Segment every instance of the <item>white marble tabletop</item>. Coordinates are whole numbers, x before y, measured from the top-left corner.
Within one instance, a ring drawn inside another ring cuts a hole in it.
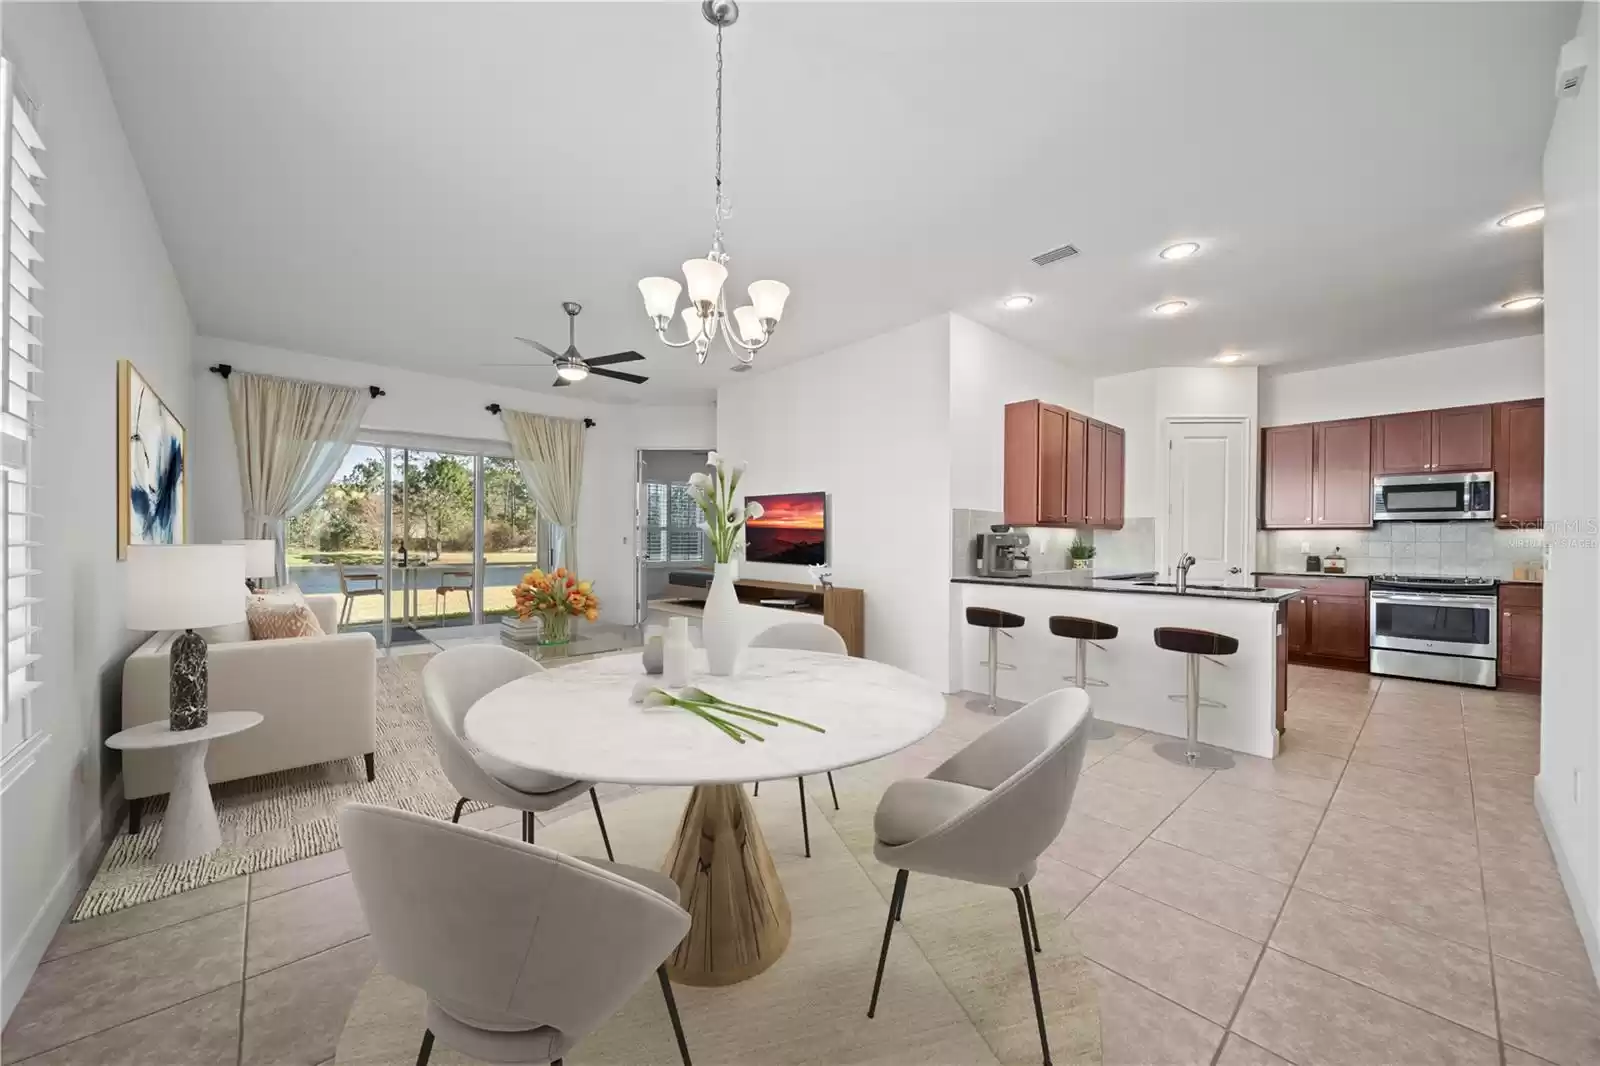
[[[646,678],[639,655],[609,656],[533,674],[497,689],[475,703],[465,716],[465,734],[477,748],[522,767],[569,778],[626,784],[677,785],[750,782],[814,774],[875,759],[909,746],[932,732],[944,718],[945,698],[934,686],[905,671],[870,660],[812,652],[746,648],[734,677],[715,677],[696,671],[689,683],[729,701],[811,722],[827,730],[821,734],[790,723],[772,727],[745,722],[767,739],[740,744],[689,711],[674,707],[645,707],[630,700],[635,685]],[[700,671],[704,670],[704,653],[698,651]]]
[[[206,725],[195,729],[173,731],[168,718],[129,728],[110,736],[105,742],[108,747],[130,750],[165,748],[217,739],[249,729],[263,721],[262,715],[255,712],[222,712],[210,711]]]

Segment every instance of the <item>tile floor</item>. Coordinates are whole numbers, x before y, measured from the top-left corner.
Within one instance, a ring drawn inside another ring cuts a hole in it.
[[[1214,773],[1173,766],[1152,755],[1152,737],[1129,731],[1093,744],[1066,829],[1044,857],[1035,890],[1066,909],[1100,987],[1105,1066],[1129,1064],[1437,1063],[1589,1066],[1600,1061],[1600,997],[1531,801],[1538,746],[1537,699],[1295,668],[1284,754],[1274,762],[1244,758],[1234,769]],[[62,929],[0,1041],[2,1061],[54,1066],[319,1065],[330,1060],[348,1007],[373,961],[342,854],[337,852]],[[907,773],[923,772],[990,723],[953,700],[942,730],[896,758]],[[468,817],[481,826],[516,832],[514,813],[492,809]],[[576,803],[551,818],[589,810]]]

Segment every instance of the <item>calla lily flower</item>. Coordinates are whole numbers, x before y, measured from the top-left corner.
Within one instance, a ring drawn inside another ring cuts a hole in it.
[[[690,475],[688,482],[690,486],[703,492],[709,491],[712,486],[712,480],[710,476],[703,472],[697,472]]]
[[[764,516],[764,508],[761,503],[753,501],[746,506],[745,511],[745,516],[747,520],[757,520]]]

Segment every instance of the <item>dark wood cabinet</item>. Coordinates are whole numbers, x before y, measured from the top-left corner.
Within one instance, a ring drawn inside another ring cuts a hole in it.
[[[1372,485],[1371,422],[1368,418],[1314,424],[1314,525],[1346,528],[1371,525]]]
[[[1105,438],[1104,528],[1122,529],[1125,517],[1125,435],[1123,430],[1115,426],[1105,425]]]
[[[1005,405],[1004,514],[1006,523],[1022,526],[1056,526],[1121,529],[1124,519],[1125,431],[1058,406],[1032,400]]]
[[[1493,443],[1495,482],[1495,521],[1497,525],[1517,528],[1543,525],[1542,499],[1544,471],[1544,404],[1542,398],[1496,405]]]
[[[1372,465],[1376,474],[1428,473],[1432,465],[1433,439],[1431,412],[1422,411],[1380,417],[1373,420]]]
[[[1085,460],[1088,420],[1085,416],[1068,411],[1066,417],[1064,469],[1065,473],[1065,502],[1062,516],[1057,521],[1062,524],[1080,526],[1087,523],[1087,472]]]
[[[1298,656],[1309,653],[1309,601],[1304,595],[1290,600],[1285,605],[1287,609],[1286,628],[1288,653]]]
[[[1367,582],[1363,579],[1308,574],[1304,577],[1258,575],[1258,585],[1271,588],[1293,588],[1301,591],[1300,597],[1287,601],[1285,621],[1287,653],[1295,661],[1333,665],[1366,663],[1369,656]]]
[[[1105,457],[1105,424],[1090,420],[1086,428],[1086,443],[1084,451],[1086,496],[1085,517],[1086,524],[1091,527],[1102,527],[1105,522],[1105,490],[1106,480]]]
[[[1508,584],[1501,586],[1499,594],[1500,614],[1498,630],[1499,652],[1499,672],[1501,679],[1516,682],[1540,682],[1542,673],[1542,587],[1538,585]]]
[[[1453,471],[1468,472],[1488,470],[1492,464],[1493,410],[1489,405],[1414,412],[1384,416],[1373,420],[1373,467],[1377,474],[1422,474]]]
[[[1307,527],[1313,524],[1313,483],[1314,429],[1310,424],[1269,428],[1263,431],[1263,493],[1262,524],[1269,528],[1286,528]]]

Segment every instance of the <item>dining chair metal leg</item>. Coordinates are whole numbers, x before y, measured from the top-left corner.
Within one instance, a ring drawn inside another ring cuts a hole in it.
[[[799,790],[805,857],[810,858],[811,854],[809,839],[809,834],[807,808],[803,777],[798,777],[797,782]]]
[[[421,1044],[416,1062],[418,1066],[427,1066],[431,1056],[431,1052],[434,1041],[434,1035],[430,1029],[426,1029]]]
[[[1030,937],[1028,907],[1022,889],[1013,889],[1033,999],[1043,1056],[1043,1066],[1051,1066],[1051,1057],[1036,969],[1033,957],[1034,951],[1034,944]]]
[[[536,820],[533,812],[522,812],[522,837],[523,841],[530,844],[535,843],[535,836]]]
[[[759,797],[760,781],[756,782],[755,781],[753,795]]]
[[[664,964],[657,968],[657,973],[676,1039],[683,1066],[692,1066],[691,1059],[668,974]]]
[[[460,818],[467,803],[469,802],[467,798],[463,796],[457,802],[451,819],[452,823],[459,823]]]
[[[836,811],[840,809],[838,798],[832,772],[828,770],[827,775],[832,801]]]
[[[595,788],[591,787],[589,792],[607,856],[609,861],[615,862],[614,856]]]
[[[1042,949],[1034,907],[1032,903],[1030,885],[1024,885],[1021,889],[1026,907],[1029,924],[1032,934],[1034,952],[1042,952]]]
[[[900,922],[903,918],[905,900],[908,893],[908,880],[906,887],[901,890],[899,899],[894,911],[894,919]]]
[[[870,1003],[867,1017],[874,1018],[892,932],[900,905],[903,901],[909,874],[908,870],[902,869],[897,872],[895,884],[889,905],[887,920]]]

